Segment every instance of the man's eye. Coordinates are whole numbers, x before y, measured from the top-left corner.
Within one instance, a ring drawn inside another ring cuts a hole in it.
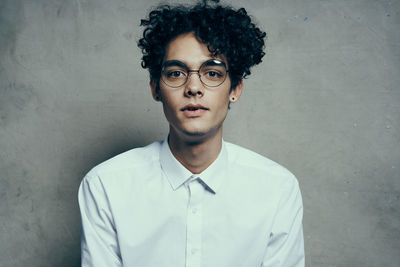
[[[167,73],[167,77],[170,78],[179,78],[184,76],[184,73],[181,71],[177,70],[175,71],[171,71]]]
[[[221,78],[223,75],[220,73],[216,71],[208,71],[206,74],[207,77],[210,78]]]

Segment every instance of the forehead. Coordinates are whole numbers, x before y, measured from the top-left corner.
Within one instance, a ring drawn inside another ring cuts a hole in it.
[[[221,55],[219,56],[213,57],[211,53],[208,49],[206,44],[202,43],[195,35],[194,33],[188,33],[180,35],[171,41],[167,45],[165,54],[164,61],[176,60],[185,63],[188,67],[195,66],[200,66],[203,62],[214,58],[226,62],[225,57]]]

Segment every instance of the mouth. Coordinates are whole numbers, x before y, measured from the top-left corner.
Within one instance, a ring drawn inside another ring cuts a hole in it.
[[[205,113],[205,112],[209,110],[209,109],[201,105],[197,105],[189,104],[185,106],[180,110],[184,113],[184,115],[191,118],[196,117],[198,117]]]
[[[203,110],[207,110],[209,109],[201,105],[196,105],[190,104],[185,106],[180,110],[183,111],[192,111]]]

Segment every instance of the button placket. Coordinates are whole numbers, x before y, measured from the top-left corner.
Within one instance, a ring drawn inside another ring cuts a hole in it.
[[[202,235],[202,199],[204,195],[204,189],[202,185],[196,179],[190,181],[188,185],[189,195],[189,201],[187,217],[187,236],[186,259],[186,267],[201,267]]]

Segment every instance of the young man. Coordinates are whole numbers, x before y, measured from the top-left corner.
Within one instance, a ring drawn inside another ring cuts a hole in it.
[[[82,266],[195,267],[205,266],[216,267],[304,266],[304,255],[302,225],[302,201],[296,177],[279,165],[255,153],[222,140],[222,126],[230,105],[239,99],[243,89],[243,78],[250,73],[250,67],[262,62],[265,33],[253,24],[245,10],[204,3],[193,6],[161,6],[152,11],[142,25],[146,27],[139,45],[144,54],[142,66],[149,69],[151,91],[155,100],[161,103],[170,126],[169,135],[164,141],[128,151],[101,164],[90,171],[82,182],[79,193],[83,229],[82,238]]]

